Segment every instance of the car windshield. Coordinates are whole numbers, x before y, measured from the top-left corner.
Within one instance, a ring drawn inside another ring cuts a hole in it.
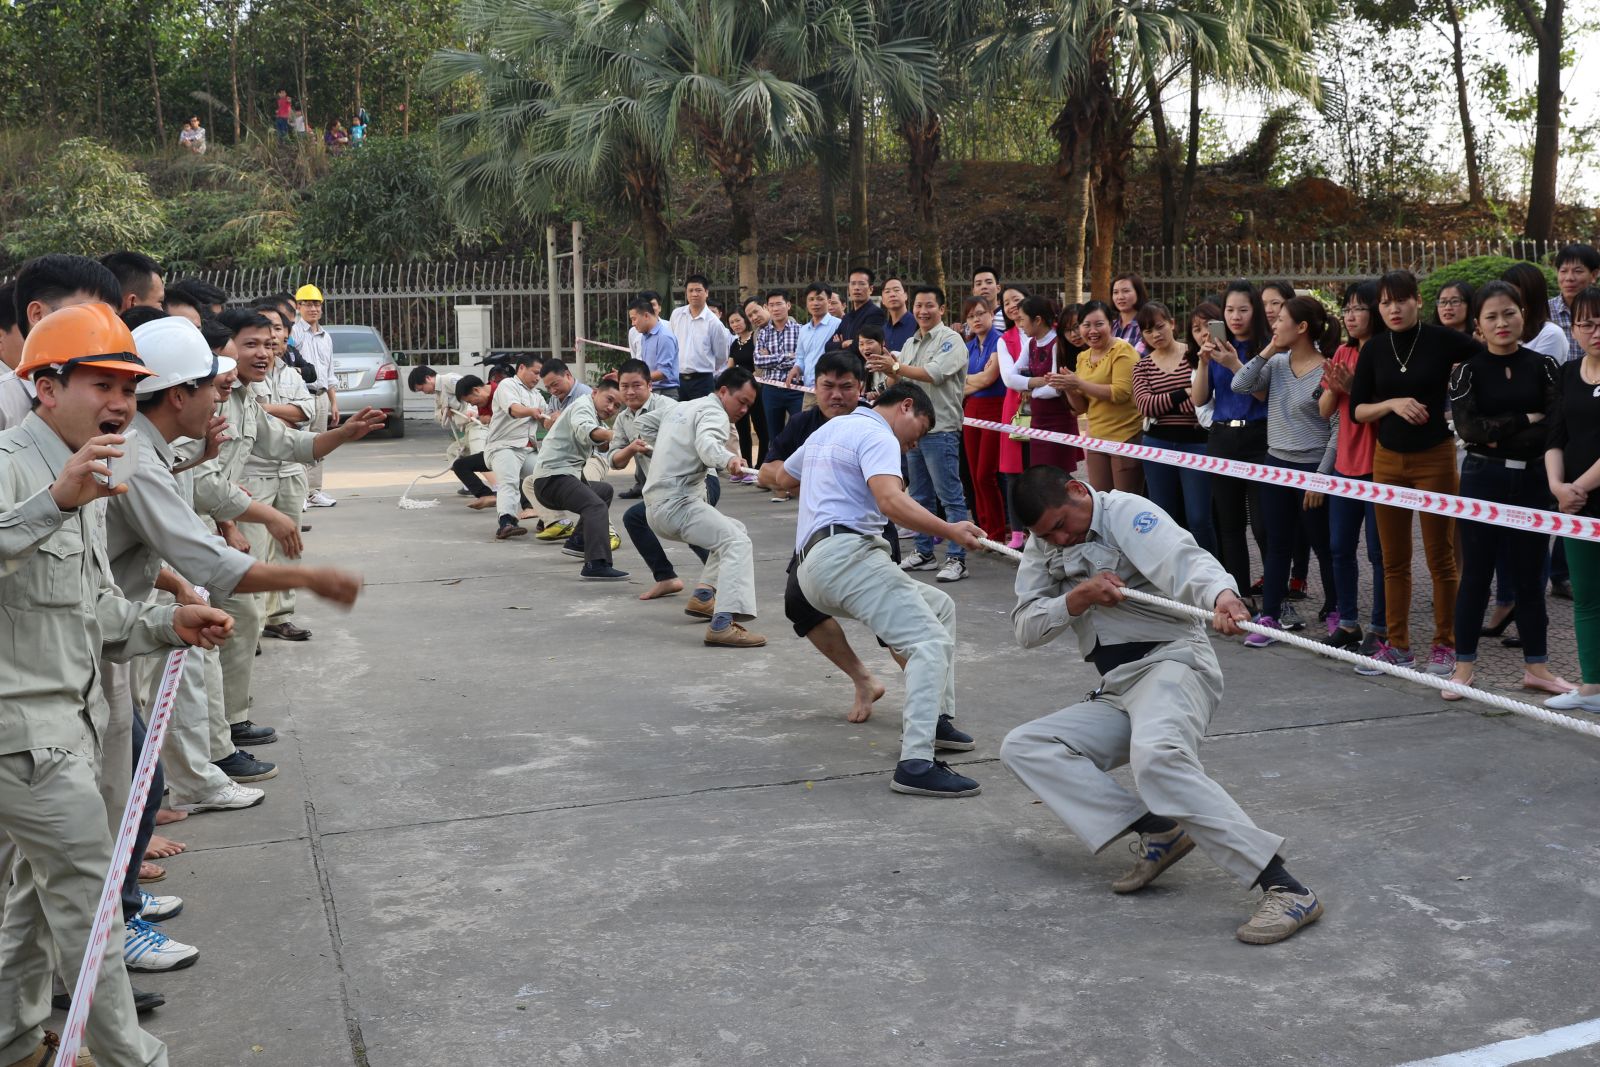
[[[381,354],[384,350],[382,339],[373,331],[361,330],[359,331],[329,331],[333,341],[334,351],[339,354]]]

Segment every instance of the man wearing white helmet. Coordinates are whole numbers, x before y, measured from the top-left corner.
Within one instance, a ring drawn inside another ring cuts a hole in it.
[[[323,295],[317,285],[305,284],[295,292],[295,303],[298,316],[291,330],[291,336],[303,358],[315,368],[320,392],[314,391],[317,400],[315,413],[308,428],[315,433],[319,433],[338,423],[339,415],[333,368],[333,345],[331,336],[321,326],[324,301]],[[307,507],[331,507],[338,502],[322,491],[322,462],[318,460],[305,466],[309,490]]]
[[[353,604],[360,586],[359,577],[332,569],[265,563],[232,548],[208,530],[193,508],[194,472],[173,473],[180,462],[171,445],[178,438],[205,439],[218,402],[216,376],[235,370],[235,360],[214,355],[199,330],[182,318],[170,317],[145,324],[133,332],[138,354],[153,375],[140,382],[130,438],[136,445],[140,460],[128,481],[131,490],[108,503],[108,550],[113,576],[129,600],[144,600],[157,588],[174,595],[180,603],[199,603],[194,587],[204,587],[217,604],[234,594],[307,589],[339,604]],[[251,806],[263,797],[261,790],[237,785],[213,763],[203,657],[188,659],[163,754],[174,809],[189,811],[227,810]]]

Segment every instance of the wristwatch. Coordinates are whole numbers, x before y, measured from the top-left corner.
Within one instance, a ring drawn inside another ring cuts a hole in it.
[[[892,364],[890,373],[893,375],[898,375],[901,367],[900,361],[896,360]]]

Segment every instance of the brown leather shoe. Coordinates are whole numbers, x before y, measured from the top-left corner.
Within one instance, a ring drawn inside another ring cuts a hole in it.
[[[502,540],[514,537],[526,535],[527,531],[526,528],[516,524],[508,524],[499,526],[496,532],[495,537]]]
[[[291,623],[281,623],[264,626],[262,633],[266,636],[288,641],[307,641],[312,635],[311,631],[298,627]]]
[[[709,619],[715,614],[715,597],[704,601],[691,596],[684,609],[685,614],[691,617]]]
[[[723,631],[713,631],[708,627],[703,642],[709,646],[741,648],[752,648],[765,646],[767,642],[765,637],[747,630],[737,623],[732,623]]]

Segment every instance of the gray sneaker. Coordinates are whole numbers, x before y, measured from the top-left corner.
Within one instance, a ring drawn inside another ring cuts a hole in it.
[[[936,557],[931,553],[926,553],[914,550],[910,555],[906,556],[901,564],[901,569],[907,571],[920,571],[933,569],[937,562]]]
[[[1180,825],[1167,832],[1158,834],[1140,834],[1138,840],[1128,844],[1136,859],[1134,865],[1125,875],[1111,884],[1113,891],[1120,894],[1132,893],[1147,886],[1167,868],[1188,854],[1194,847],[1194,843]]]
[[[1242,942],[1259,945],[1271,944],[1287,939],[1303,927],[1318,920],[1323,915],[1323,907],[1314,893],[1296,894],[1282,888],[1271,888],[1266,890],[1255,912],[1248,921],[1237,929],[1236,936]]]
[[[1292,601],[1284,600],[1278,621],[1282,628],[1289,631],[1299,631],[1305,629],[1305,623]]]
[[[967,567],[964,560],[958,557],[948,557],[936,576],[936,581],[943,583],[955,582],[965,579],[968,575]]]

